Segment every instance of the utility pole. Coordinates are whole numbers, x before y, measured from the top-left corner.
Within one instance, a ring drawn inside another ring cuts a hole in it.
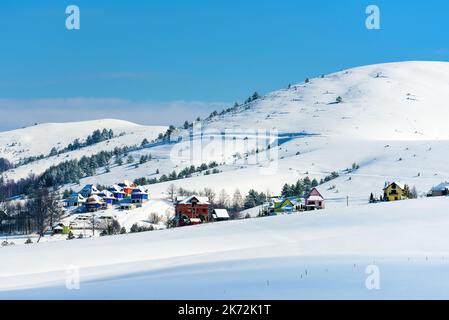
[[[347,207],[349,207],[349,196],[347,196]]]

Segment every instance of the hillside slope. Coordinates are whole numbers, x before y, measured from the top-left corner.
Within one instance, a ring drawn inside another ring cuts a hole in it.
[[[16,164],[22,159],[41,155],[48,156],[52,148],[56,148],[57,151],[64,149],[76,139],[79,139],[81,143],[96,130],[111,129],[114,133],[114,138],[109,140],[76,150],[36,161],[30,163],[9,171],[4,174],[5,180],[10,179],[16,180],[27,177],[30,173],[39,174],[52,165],[68,160],[75,159],[99,153],[101,151],[110,151],[117,147],[139,145],[145,137],[150,141],[157,138],[158,134],[166,131],[167,127],[163,126],[144,126],[126,121],[110,119],[98,120],[68,123],[59,123],[41,124],[25,128],[0,133],[0,157],[8,159],[11,163]]]
[[[191,140],[188,131],[180,129],[174,133],[172,143],[156,145],[130,153],[135,159],[151,154],[152,160],[140,165],[111,166],[110,171],[100,170],[98,175],[81,180],[79,185],[65,186],[76,189],[87,183],[111,184],[124,179],[132,180],[143,177],[154,178],[213,161],[219,163],[219,174],[207,175],[202,171],[187,179],[149,185],[153,197],[165,197],[168,185],[173,183],[178,187],[199,191],[206,187],[211,188],[217,193],[224,189],[231,195],[238,187],[243,194],[252,189],[278,195],[284,183],[293,183],[306,176],[320,180],[335,170],[341,174],[340,178],[321,186],[321,191],[326,194],[330,205],[346,205],[348,196],[351,203],[366,203],[370,193],[379,195],[386,180],[399,180],[417,188],[420,194],[424,194],[434,185],[449,179],[449,170],[444,162],[449,155],[449,128],[445,116],[448,106],[449,62],[401,62],[360,67],[342,71],[321,77],[274,92],[195,124]],[[12,179],[24,178],[31,172],[38,173],[53,163],[65,160],[61,158],[45,160],[7,172],[5,176]],[[155,137],[163,128],[154,130],[154,135],[147,133],[146,127],[132,127],[132,133],[119,139],[127,139],[125,144],[139,144],[144,137]],[[69,156],[76,157],[116,146],[105,142],[94,148],[88,148]],[[270,154],[266,157],[267,142],[276,144],[278,135],[287,137],[278,146],[270,149]],[[356,172],[344,172],[355,163],[360,167]],[[45,134],[41,133],[44,140],[51,140]],[[181,142],[175,143],[178,136],[182,138]],[[337,97],[341,97],[341,102],[337,103]]]
[[[449,128],[445,116],[449,100],[449,62],[403,62],[360,67],[321,77],[268,94],[253,102],[245,104],[197,124],[204,136],[195,131],[193,138],[173,145],[164,145],[138,152],[136,156],[150,152],[156,159],[134,170],[124,167],[113,168],[108,174],[83,180],[81,184],[96,181],[111,183],[124,175],[129,179],[145,176],[154,178],[194,165],[216,161],[221,164],[219,174],[208,176],[202,174],[172,182],[178,187],[197,191],[207,187],[214,189],[217,193],[224,188],[230,195],[238,188],[244,193],[252,189],[278,195],[284,183],[294,183],[305,176],[320,179],[335,171],[340,173],[341,177],[320,187],[327,198],[330,206],[346,205],[348,196],[350,203],[366,203],[371,192],[379,196],[386,181],[397,180],[417,187],[419,193],[424,194],[434,185],[449,179],[449,171],[444,161],[449,155]],[[236,159],[236,155],[266,147],[257,136],[260,129],[267,131],[268,139],[273,142],[273,136],[290,134],[294,137],[282,142],[281,146],[270,149],[274,156],[260,161],[260,154],[252,154]],[[164,197],[170,182],[148,186],[155,197]],[[360,168],[355,172],[343,172],[355,162]],[[176,134],[188,139],[188,133],[182,130]],[[231,142],[231,149],[225,149],[223,144]],[[265,167],[274,167],[268,172],[263,172]],[[336,103],[337,97],[342,97],[341,103]]]

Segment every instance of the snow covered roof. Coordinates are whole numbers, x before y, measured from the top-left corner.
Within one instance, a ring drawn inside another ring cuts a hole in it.
[[[214,209],[213,214],[216,218],[230,218],[230,217],[227,210],[225,209]]]
[[[433,191],[444,191],[449,189],[449,182],[445,182],[438,184],[439,185],[433,187],[432,190]]]
[[[98,203],[99,204],[103,203],[103,199],[101,198],[97,195],[92,195],[94,196],[89,197],[86,202],[90,204]]]
[[[115,198],[113,193],[107,190],[103,190],[105,191],[102,191],[100,195],[104,197],[103,198],[113,199]]]
[[[79,192],[84,194],[88,193],[93,194],[101,192],[95,187],[97,186],[90,184],[87,185],[83,187],[83,189]]]
[[[148,189],[147,191],[144,187],[139,186],[141,187],[137,187],[133,189],[132,193],[135,194],[146,194],[148,193]]]
[[[110,187],[109,186],[108,190],[115,193],[122,193],[123,191],[123,189],[118,185],[114,185]]]
[[[394,182],[387,182],[389,181],[385,182],[385,185],[384,190],[386,189],[393,184],[397,185],[397,186],[403,190],[404,190],[405,186],[405,184],[400,182],[392,181]]]
[[[323,201],[324,199],[323,197],[319,196],[311,196],[306,199],[309,201]]]
[[[82,195],[77,193],[73,193],[69,198],[63,200],[63,202],[68,203],[81,202],[85,202],[86,200]]]
[[[192,196],[186,197],[177,197],[177,199],[176,199],[178,204],[191,204],[196,199],[197,202],[198,200],[198,204],[210,204],[208,198],[209,197],[204,197],[193,195]]]
[[[133,185],[127,180],[122,181],[124,182],[117,184],[121,187],[129,187]]]

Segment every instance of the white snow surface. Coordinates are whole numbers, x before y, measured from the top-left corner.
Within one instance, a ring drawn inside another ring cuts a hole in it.
[[[449,297],[449,239],[447,232],[449,225],[449,198],[443,197],[326,210],[293,215],[235,221],[103,238],[53,242],[34,245],[0,248],[0,257],[3,262],[0,266],[0,298],[55,299],[309,299],[343,299],[428,298],[443,299]],[[368,290],[366,286],[367,268],[379,268],[380,290]],[[79,275],[80,290],[67,290],[66,282],[74,273]]]

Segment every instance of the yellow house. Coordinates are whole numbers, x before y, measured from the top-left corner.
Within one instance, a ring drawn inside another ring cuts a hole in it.
[[[405,186],[399,183],[394,182],[392,183],[386,183],[386,187],[384,189],[384,201],[395,201],[407,199],[406,195],[405,194]]]

